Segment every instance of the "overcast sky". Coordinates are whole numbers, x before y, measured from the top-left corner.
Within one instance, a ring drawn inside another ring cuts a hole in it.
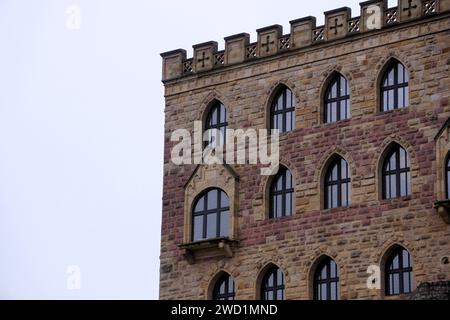
[[[224,49],[223,37],[243,32],[251,33],[253,43],[256,39],[255,29],[277,23],[284,26],[284,34],[289,33],[289,21],[309,15],[317,16],[319,25],[323,23],[323,12],[343,6],[352,7],[354,17],[359,15],[359,0],[328,1],[254,0],[203,1],[97,0],[0,0],[0,299],[158,299],[158,291],[162,180],[164,107],[160,52],[184,47],[192,57],[192,44],[214,40]],[[81,9],[79,27],[69,16],[75,11],[67,10],[72,4]],[[79,267],[81,282],[74,280],[78,273],[67,273],[69,265]]]

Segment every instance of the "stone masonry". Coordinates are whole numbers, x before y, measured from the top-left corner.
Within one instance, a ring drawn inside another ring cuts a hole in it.
[[[326,254],[337,262],[340,273],[340,299],[384,299],[383,280],[381,290],[367,288],[367,268],[371,265],[383,266],[387,253],[396,243],[405,247],[412,256],[415,287],[450,281],[450,227],[435,207],[436,201],[445,200],[443,164],[450,147],[450,0],[412,1],[416,7],[410,15],[406,9],[411,2],[400,0],[397,8],[387,8],[387,0],[361,2],[361,17],[353,18],[348,7],[325,12],[325,26],[317,27],[315,18],[309,17],[292,21],[289,35],[283,34],[282,27],[277,25],[259,29],[257,43],[250,43],[249,34],[240,34],[225,38],[225,51],[217,52],[217,42],[208,42],[194,46],[194,59],[187,59],[185,51],[180,49],[163,54],[163,80],[165,87],[165,139],[160,288],[160,299],[209,299],[214,281],[221,272],[227,272],[235,279],[237,299],[258,299],[262,274],[271,263],[279,266],[285,274],[286,299],[312,299],[312,274],[318,258]],[[295,214],[291,217],[272,220],[267,219],[267,193],[270,177],[262,176],[258,165],[177,166],[171,162],[171,134],[180,127],[193,131],[193,122],[204,120],[209,104],[216,99],[227,107],[229,129],[267,128],[271,96],[282,83],[290,88],[295,96],[296,130],[280,136],[280,162],[291,171],[295,180]],[[206,249],[192,257],[182,245],[189,243],[192,200],[210,186],[221,187],[229,195],[232,208],[231,238],[236,241],[231,253],[223,254]],[[380,169],[385,151],[393,141],[403,146],[411,158],[412,196],[381,201]],[[347,160],[351,169],[352,203],[348,208],[324,210],[322,184],[324,167],[335,153]],[[386,65],[393,58],[403,63],[409,72],[410,107],[387,112],[380,112],[379,90],[380,80]],[[351,93],[351,119],[329,124],[322,123],[323,97],[328,78],[336,71],[347,77]],[[377,6],[382,14],[381,30],[372,27],[370,6]]]

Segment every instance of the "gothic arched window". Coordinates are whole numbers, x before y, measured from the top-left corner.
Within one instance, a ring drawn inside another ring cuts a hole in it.
[[[381,82],[381,111],[387,111],[404,108],[409,106],[409,77],[408,72],[404,66],[404,65],[396,60],[392,60],[388,65]]]
[[[270,201],[269,218],[279,218],[283,217],[292,216],[294,209],[293,205],[294,203],[294,184],[292,175],[290,171],[284,167],[280,167],[278,174],[274,178],[271,184],[270,191]]]
[[[229,199],[225,192],[219,189],[210,189],[202,194],[195,202],[192,216],[193,220],[192,224],[193,230],[193,241],[199,241],[209,239],[228,237],[229,235],[229,218],[230,210]]]
[[[413,289],[413,271],[411,257],[408,251],[402,247],[398,245],[393,251],[388,258],[386,262],[385,269],[385,292],[387,296],[395,295],[411,293]]]
[[[348,163],[341,156],[336,156],[332,161],[329,166],[325,176],[325,209],[328,209],[340,207],[346,207],[350,204],[351,194],[351,181]]]
[[[329,84],[324,99],[325,97],[324,106],[325,104],[324,117],[324,123],[330,123],[351,118],[350,93],[348,82],[345,77],[338,73],[334,75],[334,76]]]
[[[205,143],[207,147],[210,145],[211,147],[222,146],[226,144],[226,131],[228,126],[227,117],[227,111],[224,105],[220,102],[216,100],[210,108],[206,118],[205,125],[205,132],[208,132],[208,141]],[[216,137],[216,130],[220,131],[221,135],[220,137]]]
[[[445,176],[446,178],[446,193],[447,199],[450,199],[450,153],[447,157],[446,162]]]
[[[278,90],[272,101],[271,110],[270,108],[271,129],[278,129],[282,133],[293,131],[295,128],[295,107],[294,98],[293,94],[291,90],[284,86]]]
[[[396,144],[391,149],[384,161],[382,169],[382,183],[383,199],[389,199],[407,196],[411,194],[410,182],[411,178],[410,167],[410,161],[409,156],[405,149]]]
[[[328,257],[326,257],[321,261],[316,270],[314,276],[314,300],[339,300],[339,274],[338,267],[334,260]]]
[[[214,287],[213,292],[213,300],[235,300],[235,284],[233,279],[228,273],[224,273],[217,281]]]
[[[267,271],[262,280],[261,291],[261,300],[284,300],[285,290],[284,274],[283,274],[282,270],[275,266],[273,266]]]

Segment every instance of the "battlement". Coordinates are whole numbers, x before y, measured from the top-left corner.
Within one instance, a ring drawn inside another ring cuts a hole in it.
[[[388,0],[371,0],[360,3],[362,13],[357,17],[352,17],[351,9],[347,7],[340,8],[325,12],[325,25],[316,27],[316,18],[312,16],[290,21],[290,34],[284,35],[282,26],[274,25],[262,28],[257,30],[257,42],[250,43],[250,34],[242,33],[225,37],[225,50],[219,52],[217,42],[212,41],[199,44],[193,46],[193,58],[187,58],[186,50],[180,49],[162,53],[163,63],[163,81],[171,80],[203,72],[279,54],[285,52],[312,46],[355,35],[391,27],[407,22],[421,19],[442,13],[450,10],[450,0],[398,0],[398,7],[388,8]]]

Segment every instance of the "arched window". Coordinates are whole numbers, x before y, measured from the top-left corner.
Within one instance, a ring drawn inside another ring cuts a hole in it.
[[[219,189],[210,189],[210,190],[201,195],[195,203],[194,205],[193,218],[193,241],[199,241],[208,239],[228,237],[229,233],[229,214],[230,210],[229,203],[229,199],[225,192]]]
[[[314,300],[339,300],[339,274],[338,267],[334,260],[328,257],[326,257],[321,261],[316,270],[314,276]]]
[[[225,145],[226,141],[226,131],[228,126],[227,117],[227,111],[224,105],[221,102],[217,101],[211,106],[206,118],[205,127],[205,131],[208,132],[208,141],[206,142],[206,146],[216,147],[217,146],[221,146]],[[221,131],[221,137],[216,137],[214,129]]]
[[[411,194],[410,182],[411,178],[410,167],[410,160],[408,155],[404,148],[396,144],[392,148],[386,157],[382,168],[383,184],[383,199],[389,199],[407,196]]]
[[[445,174],[446,178],[446,193],[447,199],[450,199],[450,152],[448,156],[447,155],[446,164]]]
[[[332,79],[327,89],[325,96],[325,102],[324,123],[330,123],[351,118],[350,93],[349,86],[347,81],[345,77],[338,73]]]
[[[274,97],[272,101],[271,110],[271,129],[278,129],[282,133],[293,131],[295,128],[295,111],[294,98],[293,94],[291,90],[284,86],[279,89],[277,93]]]
[[[346,207],[350,204],[351,194],[351,183],[349,168],[348,163],[341,156],[336,156],[332,161],[329,166],[325,176],[325,209],[337,208],[338,207]]]
[[[381,111],[386,111],[408,107],[409,105],[409,76],[407,71],[403,64],[402,64],[396,60],[392,60],[389,64],[383,76],[381,83]]]
[[[215,285],[213,291],[213,300],[235,300],[235,284],[233,279],[229,274],[225,273],[218,279],[218,280]]]
[[[413,288],[413,271],[411,257],[408,251],[402,247],[398,245],[392,252],[388,258],[386,262],[385,269],[385,285],[386,295],[390,296],[393,295],[406,294],[412,292]]]
[[[294,200],[294,184],[292,175],[290,171],[284,167],[280,167],[278,174],[274,178],[271,184],[270,191],[270,205],[269,218],[279,218],[283,217],[292,216],[294,208],[293,206]]]
[[[261,293],[261,300],[284,300],[285,290],[284,275],[282,271],[278,267],[274,266],[267,271],[262,280]]]

